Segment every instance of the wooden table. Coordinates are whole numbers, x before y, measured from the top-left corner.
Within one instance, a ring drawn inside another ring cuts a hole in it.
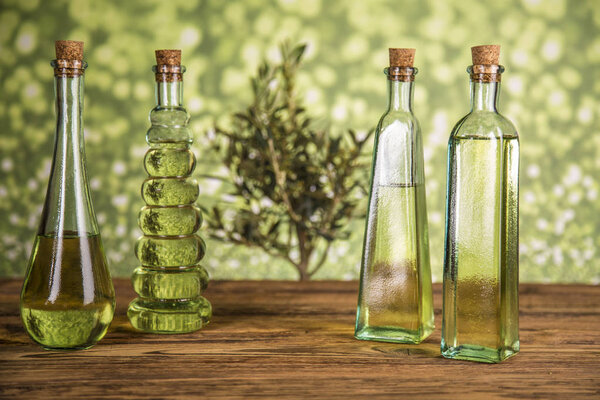
[[[207,294],[214,306],[214,317],[208,328],[193,334],[175,335],[142,334],[132,330],[125,315],[126,305],[135,296],[127,279],[115,279],[117,314],[106,337],[90,350],[74,352],[48,352],[32,343],[22,328],[18,306],[21,281],[0,279],[0,396],[5,398],[64,399],[73,397],[122,399],[127,398],[205,397],[226,398],[356,398],[368,396],[398,398],[466,399],[521,398],[600,398],[600,286],[521,284],[521,353],[501,364],[492,365],[442,359],[439,351],[440,333],[441,286],[434,285],[437,330],[421,345],[404,345],[354,340],[353,328],[357,290],[357,282],[320,282],[238,281],[212,282]]]

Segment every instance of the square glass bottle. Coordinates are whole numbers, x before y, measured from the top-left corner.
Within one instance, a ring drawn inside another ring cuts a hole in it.
[[[448,358],[493,363],[499,362],[519,352],[518,313],[518,221],[519,141],[517,132],[512,123],[497,111],[497,101],[503,68],[499,63],[499,45],[472,47],[473,64],[468,70],[471,80],[471,112],[458,122],[451,133],[448,148],[448,163],[445,252],[443,294],[443,316],[441,350],[443,356]]]
[[[422,137],[418,121],[412,111],[413,82],[417,69],[413,67],[415,49],[390,49],[390,67],[385,69],[389,88],[389,106],[378,125],[375,139],[368,211],[361,266],[361,274],[355,333],[356,339],[409,343],[419,343],[430,335],[434,327],[429,252]]]

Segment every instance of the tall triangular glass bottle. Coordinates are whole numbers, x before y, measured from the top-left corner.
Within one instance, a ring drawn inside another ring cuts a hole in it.
[[[500,46],[490,45],[472,47],[473,65],[468,68],[471,82],[471,111],[457,123],[451,134],[448,147],[448,163],[445,252],[443,294],[443,316],[441,350],[443,357],[492,363],[501,361],[519,352],[518,311],[518,207],[519,177],[519,141],[517,132],[512,123],[497,111],[497,101],[503,68],[499,63]]]
[[[205,243],[196,233],[201,225],[202,217],[200,211],[195,205],[199,192],[198,182],[191,177],[196,161],[194,154],[190,149],[193,138],[188,124],[189,115],[183,105],[183,74],[186,68],[181,65],[181,50],[156,50],[157,64],[154,68],[156,84],[156,107],[150,111],[151,126],[146,135],[146,140],[150,148],[145,155],[144,164],[148,177],[142,185],[142,196],[146,204],[139,213],[138,222],[143,234],[138,240],[135,251],[140,264],[133,272],[132,279],[133,286],[139,297],[130,303],[128,311],[129,320],[136,329],[154,333],[182,333],[196,331],[209,323],[212,314],[211,305],[202,295],[208,283],[208,273],[200,263],[205,253]]]
[[[104,336],[113,317],[115,304],[115,295],[101,241],[100,235],[89,192],[85,161],[82,115],[84,71],[87,65],[83,60],[83,43],[72,41],[56,41],[56,59],[51,63],[54,68],[57,124],[53,162],[40,224],[33,248],[21,295],[21,316],[26,330],[33,340],[48,349],[83,349],[91,347]]]
[[[417,69],[413,67],[415,49],[390,49],[390,67],[385,69],[389,87],[389,106],[378,125],[375,139],[369,202],[364,241],[355,334],[357,339],[410,343],[419,343],[431,333],[434,327],[428,238],[423,151],[422,139],[419,124],[412,111],[413,84]]]

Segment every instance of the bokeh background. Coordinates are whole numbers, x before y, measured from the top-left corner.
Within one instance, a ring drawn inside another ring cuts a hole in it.
[[[600,133],[600,1],[590,0],[405,1],[323,0],[208,0],[102,0],[1,0],[0,13],[0,276],[23,275],[41,212],[52,155],[55,118],[51,66],[55,39],[83,40],[89,68],[86,73],[85,113],[87,164],[94,203],[111,269],[115,276],[128,276],[137,263],[132,250],[139,233],[135,217],[143,204],[138,191],[145,176],[142,165],[148,112],[154,104],[152,65],[156,48],[181,48],[186,67],[184,100],[191,114],[199,164],[195,172],[202,188],[199,203],[207,205],[226,200],[227,189],[218,180],[202,179],[202,175],[224,173],[206,147],[206,133],[216,122],[227,123],[228,114],[244,106],[250,97],[249,79],[262,59],[278,60],[277,45],[284,40],[308,42],[308,55],[298,85],[310,113],[334,133],[349,128],[363,131],[374,126],[386,107],[386,81],[381,69],[387,65],[387,47],[416,47],[417,76],[414,108],[424,134],[433,277],[441,281],[447,139],[454,123],[468,111],[469,100],[467,67],[472,45],[495,43],[502,45],[501,63],[505,65],[500,104],[501,111],[515,123],[521,136],[521,280],[535,282],[575,282],[600,283]],[[205,264],[214,279],[296,279],[294,268],[257,251],[209,241]],[[357,279],[364,221],[357,221],[350,240],[337,243],[316,279]]]

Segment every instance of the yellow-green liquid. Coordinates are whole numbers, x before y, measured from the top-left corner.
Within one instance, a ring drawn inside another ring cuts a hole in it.
[[[149,175],[142,187],[142,196],[147,205],[140,211],[138,222],[144,235],[138,239],[135,251],[140,264],[133,272],[132,284],[139,297],[131,302],[128,309],[129,320],[136,329],[154,333],[183,333],[196,331],[209,323],[212,312],[211,304],[201,295],[208,285],[208,272],[199,264],[205,253],[205,242],[196,234],[202,221],[200,210],[194,204],[198,196],[198,186],[196,181],[190,177],[195,165],[195,156],[189,149],[188,135],[185,127],[154,125],[149,132],[151,147],[144,158],[144,166]],[[155,137],[159,132],[162,138],[182,136],[180,142],[165,140],[155,142]],[[162,116],[177,115],[169,111],[164,111]],[[164,122],[173,123],[169,118]]]
[[[387,341],[407,343],[419,343],[431,333],[434,327],[427,225],[427,216],[425,206],[425,190],[423,185],[391,185],[374,187],[371,200],[371,210],[368,217],[365,247],[355,335],[358,339]]]
[[[449,178],[446,255],[444,271],[444,304],[442,338],[442,353],[444,357],[484,362],[499,362],[519,352],[518,317],[518,154],[519,150],[518,139],[514,138],[452,138],[450,144],[451,174]]]
[[[99,235],[79,237],[75,236],[61,237],[39,235],[36,239],[30,264],[21,297],[21,316],[27,332],[33,340],[48,349],[80,349],[89,348],[102,338],[108,329],[114,313],[114,291],[102,249]]]

